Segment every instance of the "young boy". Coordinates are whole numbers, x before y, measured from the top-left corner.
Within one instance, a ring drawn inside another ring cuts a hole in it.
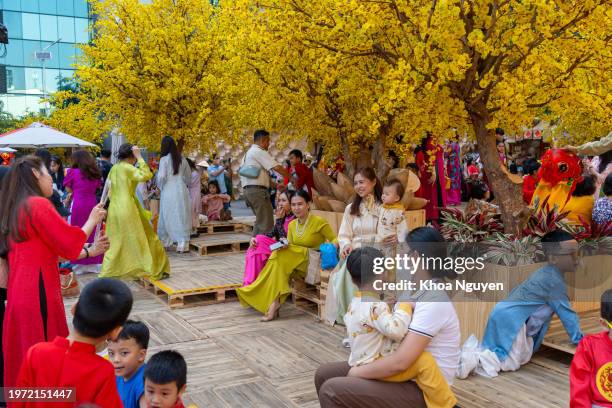
[[[186,363],[181,354],[175,351],[168,350],[159,352],[152,356],[147,365],[144,372],[145,399],[147,408],[184,408],[181,398],[186,388],[186,382],[187,368]]]
[[[294,190],[306,189],[310,196],[312,196],[312,190],[314,187],[313,173],[303,162],[303,156],[302,152],[298,149],[293,149],[289,154],[290,169],[289,170],[295,181]]]
[[[404,215],[405,208],[401,202],[404,192],[404,188],[401,182],[396,179],[391,179],[386,182],[383,188],[382,197],[382,205],[379,211],[376,242],[381,242],[389,236],[393,235],[397,236],[398,242],[404,242],[408,229]]]
[[[355,294],[344,317],[351,351],[348,363],[351,367],[367,364],[377,359],[390,354],[395,350],[408,331],[412,314],[412,307],[407,303],[397,303],[393,314],[385,302],[380,301],[378,295],[371,290],[373,281],[379,277],[373,272],[375,259],[384,257],[382,252],[371,247],[363,247],[352,252],[347,260],[347,268],[354,282],[362,291]],[[449,408],[455,406],[457,401],[441,371],[430,353],[424,352],[409,369],[404,372],[385,379],[384,381],[399,382],[414,380],[422,391],[428,408],[438,407]]]
[[[601,301],[601,323],[604,328],[602,332],[584,337],[578,345],[570,367],[570,408],[612,407],[612,288],[602,294]]]
[[[115,371],[117,388],[122,401],[124,408],[142,408],[146,407],[144,399],[144,378],[145,360],[147,352],[150,334],[148,328],[144,323],[130,320],[127,320],[115,341],[111,341],[108,346],[108,351],[109,359],[113,364]]]
[[[535,272],[518,286],[514,288],[506,299],[496,304],[489,316],[482,342],[482,351],[478,354],[477,373],[490,377],[496,377],[500,371],[515,371],[530,360],[533,353],[537,351],[547,331],[553,315],[557,314],[569,336],[571,342],[576,345],[583,337],[576,312],[571,308],[563,273],[575,272],[578,265],[578,243],[569,232],[558,229],[544,235],[542,239],[543,251],[547,258],[547,264]],[[459,378],[464,378],[475,368],[475,364],[462,356]]]
[[[113,367],[108,361],[96,354],[96,349],[118,335],[132,308],[133,299],[130,290],[125,283],[114,279],[96,279],[84,287],[76,304],[73,308],[73,329],[68,338],[57,337],[51,342],[38,343],[29,349],[18,377],[17,387],[50,387],[73,388],[73,402],[57,403],[53,407],[73,407],[85,403],[91,403],[103,408],[116,408],[122,406],[117,390]],[[8,406],[15,407],[45,407],[49,403],[41,402],[18,402]]]

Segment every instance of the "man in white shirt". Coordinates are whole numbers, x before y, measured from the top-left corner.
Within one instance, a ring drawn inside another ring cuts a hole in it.
[[[267,151],[270,144],[270,134],[265,130],[261,129],[254,132],[254,143],[246,153],[243,166],[252,166],[260,168],[259,174],[257,178],[240,177],[241,183],[243,187],[245,200],[255,213],[256,219],[253,231],[253,236],[270,232],[273,228],[274,222],[273,210],[269,191],[270,183],[269,170],[273,170],[285,177],[292,178],[287,170],[273,159]]]

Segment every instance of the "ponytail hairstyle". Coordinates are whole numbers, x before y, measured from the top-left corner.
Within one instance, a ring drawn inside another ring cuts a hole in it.
[[[33,170],[42,171],[46,164],[38,157],[32,155],[28,155],[17,160],[11,168],[3,181],[2,188],[2,200],[0,200],[0,257],[6,258],[10,249],[9,241],[21,242],[28,238],[23,235],[24,225],[22,214],[22,210],[29,219],[30,213],[27,202],[30,197],[44,196]]]

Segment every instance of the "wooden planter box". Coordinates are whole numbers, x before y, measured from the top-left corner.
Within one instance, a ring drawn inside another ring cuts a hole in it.
[[[311,213],[320,217],[326,220],[330,225],[333,231],[338,234],[339,229],[342,222],[343,217],[343,213],[337,212],[333,212],[317,210],[311,210]],[[409,230],[426,225],[425,210],[421,209],[419,210],[415,210],[405,211],[404,216],[405,216],[408,227]]]
[[[479,282],[499,282],[504,284],[504,290],[494,292],[484,300],[479,299],[483,296],[476,293],[455,293],[451,295],[461,326],[461,342],[465,341],[469,335],[473,334],[482,339],[489,315],[496,303],[505,299],[512,290],[538,269],[544,265],[544,263],[533,264],[513,267],[491,264],[485,264],[485,268],[480,272],[470,275],[470,281]],[[576,312],[599,310],[601,294],[606,290],[612,288],[612,274],[609,269],[612,264],[612,255],[596,255],[583,258],[584,269],[579,272],[566,274],[565,278],[567,283],[569,297]]]

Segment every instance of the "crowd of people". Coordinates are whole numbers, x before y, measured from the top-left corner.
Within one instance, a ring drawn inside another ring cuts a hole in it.
[[[181,407],[187,369],[183,356],[170,350],[155,354],[145,365],[149,333],[144,323],[128,320],[133,300],[129,288],[119,280],[144,276],[162,280],[171,273],[167,250],[175,245],[178,252],[185,252],[204,208],[213,220],[227,213],[231,199],[221,159],[215,156],[207,170],[207,194],[202,198],[202,171],[180,153],[174,140],[168,136],[161,141],[161,159],[155,176],[136,145],[124,144],[118,149],[117,162],[111,166],[105,151],[98,163],[88,151],[76,150],[65,173],[62,161],[45,150],[18,159],[9,169],[2,169],[0,212],[0,250],[3,317],[2,333],[3,385],[10,387],[77,386],[77,400],[103,407]],[[430,225],[407,231],[402,202],[403,185],[392,178],[382,184],[372,167],[359,168],[353,173],[354,196],[346,208],[337,234],[327,221],[311,212],[312,174],[300,150],[289,153],[289,168],[275,161],[268,152],[270,133],[258,129],[239,171],[245,200],[256,216],[251,244],[246,256],[243,286],[236,291],[241,304],[261,312],[263,323],[279,318],[281,307],[291,292],[291,280],[307,275],[311,253],[325,245],[338,255],[329,282],[323,318],[331,324],[343,323],[348,331],[345,343],[352,350],[348,361],[325,364],[317,370],[314,380],[321,407],[368,407],[372,406],[453,407],[457,401],[450,388],[456,375],[463,376],[475,371],[493,378],[499,371],[518,370],[537,350],[554,314],[560,317],[572,343],[580,344],[570,372],[572,395],[601,407],[608,403],[594,379],[612,348],[612,290],[603,293],[601,311],[606,334],[585,337],[569,301],[563,274],[576,271],[578,244],[569,233],[557,229],[542,238],[546,263],[492,310],[478,352],[462,353],[460,326],[454,304],[443,289],[403,293],[388,306],[372,289],[375,258],[394,256],[399,243],[406,243],[407,257],[447,258],[444,236]],[[421,179],[420,195],[428,199],[427,219],[436,220],[442,207],[461,203],[461,193],[467,183],[471,199],[465,211],[495,211],[487,183],[473,154],[462,155],[458,143],[443,147],[427,136],[416,150],[415,169]],[[566,206],[576,222],[584,220],[583,206],[593,203],[589,218],[610,222],[611,179],[605,154],[598,161],[599,174],[585,173]],[[84,287],[73,310],[72,329],[68,329],[59,276],[59,260],[70,262],[76,270],[99,272],[99,278]],[[452,280],[458,275],[450,269],[420,265],[410,277],[414,282]],[[150,199],[151,186],[160,191],[157,227],[143,204]],[[281,176],[273,203],[270,171]],[[107,345],[112,366],[95,352]],[[595,200],[596,188],[601,182],[603,196]],[[528,177],[536,176],[527,160]]]
[[[246,256],[244,286],[238,290],[239,302],[262,313],[265,322],[278,318],[281,306],[290,292],[291,279],[304,278],[308,267],[309,251],[318,248],[324,240],[335,245],[342,259],[332,271],[326,294],[324,319],[331,323],[344,323],[348,329],[346,343],[351,349],[350,361],[323,365],[316,373],[315,382],[321,407],[374,406],[452,407],[457,401],[449,387],[458,372],[464,379],[472,370],[492,378],[502,371],[514,371],[527,363],[538,349],[554,315],[560,316],[572,344],[579,344],[583,337],[577,314],[570,305],[563,274],[575,272],[578,266],[578,243],[570,233],[556,229],[541,238],[547,263],[511,292],[507,302],[499,302],[488,318],[485,334],[475,353],[461,353],[459,321],[452,302],[443,290],[419,291],[408,299],[398,299],[391,310],[372,288],[373,259],[389,253],[387,247],[406,241],[409,256],[446,259],[447,253],[443,236],[433,227],[419,227],[408,233],[397,226],[405,226],[402,204],[396,220],[390,215],[402,196],[401,183],[389,179],[383,186],[372,168],[362,168],[355,171],[353,179],[356,196],[346,208],[337,237],[326,221],[310,213],[308,189],[286,191],[279,195],[276,214],[267,206],[256,207],[256,231]],[[427,219],[439,219],[439,210],[451,202],[461,203],[461,190],[467,186],[469,199],[465,212],[498,212],[484,173],[474,152],[468,152],[462,160],[459,145],[451,143],[446,150],[427,137],[417,149],[415,167],[421,180],[420,195],[428,199]],[[564,209],[570,222],[591,221],[591,214],[583,212],[584,202],[603,207],[609,204],[610,174],[603,179],[602,197],[595,200],[596,175],[592,173],[590,157],[583,162],[585,172]],[[572,377],[572,393],[579,387],[583,397],[600,404],[603,395],[593,389],[593,381],[603,363],[589,352],[588,356],[577,357],[575,362],[587,358],[592,366],[586,367],[581,362],[580,373]],[[612,290],[602,295],[602,315],[607,331],[591,343],[609,355],[611,346],[599,338],[610,338],[609,312]],[[265,152],[268,139],[255,136],[257,157],[247,163],[263,170],[275,169],[277,165]],[[411,277],[415,281],[443,281],[457,277],[453,271],[421,268]],[[257,179],[243,177],[243,185],[254,184],[258,190],[256,198],[268,204],[266,180],[261,180],[261,171]],[[538,162],[525,159],[526,177],[537,178]],[[610,222],[610,218],[596,211],[592,219]],[[502,165],[506,159],[500,142],[498,151]],[[452,172],[447,166],[458,166]]]

